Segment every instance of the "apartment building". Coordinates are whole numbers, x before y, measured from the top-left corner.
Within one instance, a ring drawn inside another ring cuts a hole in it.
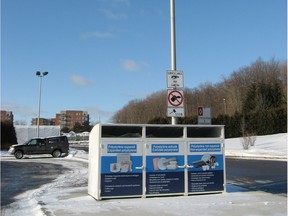
[[[53,119],[39,118],[39,125],[55,125],[55,119],[51,118]],[[38,125],[38,118],[32,118],[32,125]]]
[[[60,114],[56,114],[55,125],[59,125],[62,127],[60,128],[66,127],[70,129],[72,129],[77,122],[81,124],[81,125],[85,122],[89,122],[89,115],[87,111],[73,110],[64,110],[66,111],[61,111]]]
[[[14,117],[12,111],[9,111],[1,110],[1,121],[6,122],[4,121],[8,121],[12,123],[13,123]]]

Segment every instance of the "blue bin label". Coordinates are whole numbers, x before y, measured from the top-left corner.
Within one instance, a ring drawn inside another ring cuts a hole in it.
[[[146,194],[148,195],[182,193],[184,192],[184,168],[178,168],[184,165],[184,149],[185,144],[182,142],[176,143],[170,143],[160,142],[158,143],[148,143],[146,149]]]
[[[225,189],[223,185],[224,181],[224,160],[222,148],[222,143],[189,143],[188,148],[188,164],[190,168],[188,170],[188,192],[200,192],[217,191],[221,191]]]
[[[102,143],[101,156],[101,196],[125,196],[142,195],[142,170],[136,168],[143,166],[142,161],[142,143],[139,142],[135,143],[115,143],[107,142]]]

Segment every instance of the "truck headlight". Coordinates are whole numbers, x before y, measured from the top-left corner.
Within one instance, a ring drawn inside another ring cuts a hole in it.
[[[10,147],[8,152],[11,154],[13,154],[15,150],[14,147]]]

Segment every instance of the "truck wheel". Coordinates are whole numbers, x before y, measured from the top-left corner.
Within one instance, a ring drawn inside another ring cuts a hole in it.
[[[14,155],[16,159],[20,159],[24,157],[22,156],[24,155],[22,151],[16,151],[14,154]]]
[[[52,154],[53,157],[57,158],[61,156],[61,151],[59,150],[54,150]]]

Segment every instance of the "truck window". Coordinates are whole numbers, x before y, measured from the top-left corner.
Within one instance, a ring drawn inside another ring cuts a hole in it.
[[[37,144],[37,140],[36,139],[32,139],[28,144],[29,145],[36,145]]]
[[[49,144],[59,143],[60,139],[59,141],[59,138],[50,138],[49,140]]]
[[[44,140],[40,139],[34,139],[30,140],[31,141],[27,144],[30,145],[38,145],[44,143]]]

